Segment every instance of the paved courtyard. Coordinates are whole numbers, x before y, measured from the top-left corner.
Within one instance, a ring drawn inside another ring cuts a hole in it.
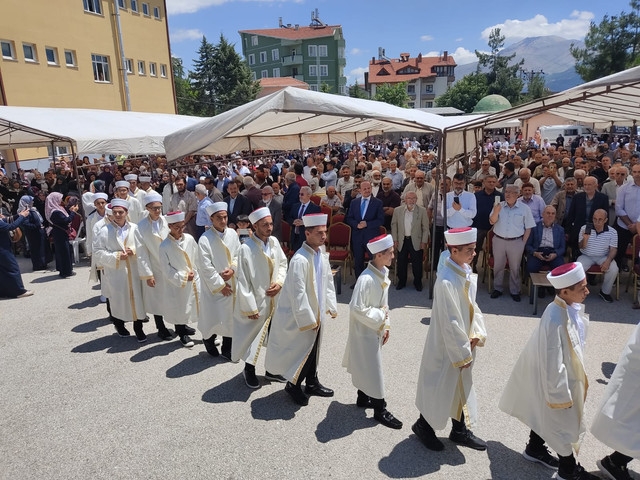
[[[99,302],[99,291],[89,282],[87,262],[76,267],[77,276],[62,281],[55,272],[22,274],[26,286],[37,293],[28,299],[0,301],[0,362],[2,369],[0,428],[0,479],[125,479],[204,478],[239,479],[278,478],[305,479],[397,478],[470,479],[548,479],[551,471],[525,461],[520,454],[528,438],[527,428],[498,410],[497,403],[512,366],[538,320],[524,295],[522,303],[514,303],[508,295],[491,301],[485,284],[479,286],[478,302],[485,315],[489,338],[486,347],[479,350],[474,374],[480,409],[480,422],[474,433],[488,442],[488,451],[480,452],[458,447],[447,440],[448,431],[437,432],[447,447],[442,453],[425,450],[410,429],[419,414],[414,404],[419,364],[431,314],[427,288],[420,294],[410,287],[390,293],[392,330],[390,340],[383,350],[389,410],[405,423],[401,431],[385,428],[372,419],[372,411],[355,407],[356,392],[341,362],[348,329],[349,282],[339,297],[339,317],[327,322],[319,369],[320,380],[337,392],[334,398],[312,397],[308,407],[295,406],[279,383],[270,384],[262,379],[264,357],[257,368],[263,387],[252,391],[244,385],[241,365],[208,356],[198,334],[195,348],[185,350],[178,341],[162,342],[154,335],[153,321],[145,325],[150,341],[139,345],[134,338],[119,338],[107,318],[105,306]],[[593,287],[585,305],[591,317],[586,364],[590,382],[586,411],[589,425],[621,351],[640,316],[640,312],[631,309],[631,295],[622,293],[620,300],[608,305],[597,296],[598,287]],[[596,460],[611,452],[588,433],[577,460],[594,473]],[[23,272],[30,272],[29,260],[19,259]],[[548,295],[539,305],[538,316],[551,299]],[[640,462],[634,459],[629,468],[640,471]]]

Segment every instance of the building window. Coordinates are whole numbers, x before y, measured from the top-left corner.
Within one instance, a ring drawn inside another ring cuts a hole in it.
[[[344,85],[340,85],[339,88],[339,94],[341,95],[345,95],[347,94],[346,90],[346,86]]]
[[[279,59],[279,50],[277,49],[273,49],[272,52],[272,60],[274,61],[278,61]]]
[[[143,61],[138,61],[138,74],[141,75],[145,75],[146,73],[145,66],[145,62]]]
[[[317,77],[318,72],[317,67],[317,65],[309,65],[309,76],[313,77]]]
[[[433,91],[433,84],[427,84],[425,87],[426,94],[427,93],[432,93]]]
[[[125,69],[127,74],[133,74],[133,60],[131,59],[126,59],[125,62]]]
[[[248,61],[249,65],[254,65],[255,63],[255,54],[249,54],[248,57]]]
[[[407,93],[410,94],[415,94],[415,84],[409,84],[411,85],[407,85]]]
[[[157,75],[157,67],[156,63],[150,62],[149,65],[149,72],[150,76],[156,77]]]
[[[131,11],[137,13],[138,11],[138,0],[131,0]]]
[[[427,107],[425,108],[431,108],[433,107],[433,103],[432,101],[428,101],[425,106]]]
[[[315,45],[308,45],[308,56],[311,57],[316,57],[318,52],[317,46]]]
[[[320,57],[327,57],[328,55],[327,45],[319,45],[318,48],[318,53]]]
[[[76,58],[75,51],[71,50],[65,50],[64,55],[65,53],[65,60],[66,66],[70,67],[74,67],[77,65],[76,62]]]
[[[338,57],[341,58],[345,58],[345,48],[343,47],[339,47],[338,50]]]
[[[0,45],[2,53],[2,58],[7,59],[16,60],[16,55],[15,51],[14,44],[12,41],[2,40],[1,42],[0,40]]]
[[[56,157],[60,157],[64,155],[68,155],[70,152],[68,151],[68,147],[64,146],[55,146],[55,155]],[[51,146],[52,145],[48,145],[47,148],[48,153],[48,157],[52,157],[54,153],[54,151]]]
[[[415,108],[415,103],[413,102],[409,102],[408,104],[408,108]]]
[[[280,68],[274,68],[273,71],[273,78],[276,78],[280,77]]]
[[[251,46],[258,46],[258,36],[255,36],[255,35],[251,37]]]
[[[153,11],[154,13],[154,18],[159,20],[161,18],[160,13],[160,8],[158,7],[154,7]]]
[[[34,44],[23,43],[23,50],[25,61],[30,62],[37,62],[36,48]]]
[[[118,0],[118,5],[120,9],[126,9],[126,0]]]
[[[94,81],[107,83],[110,82],[110,76],[109,61],[107,56],[102,55],[92,54],[92,63],[93,67]]]
[[[268,78],[268,70],[262,70],[261,73],[261,78]]]
[[[150,8],[148,3],[142,3],[142,11],[144,16],[150,16]]]
[[[255,81],[257,80],[257,76],[255,71],[252,71],[251,74],[252,80]]]
[[[259,53],[260,57],[260,62],[262,63],[266,63],[267,61],[267,53],[265,52],[261,52]]]
[[[309,90],[318,92],[318,88],[317,85],[313,84],[310,84],[309,86]]]
[[[84,11],[97,14],[102,14],[101,7],[101,0],[83,0],[84,7]]]
[[[320,65],[320,76],[327,77],[328,75],[328,66],[326,65]]]
[[[53,47],[45,47],[45,51],[47,60],[48,65],[58,65],[58,56],[57,49]]]
[[[165,64],[161,64],[160,67],[160,75],[162,78],[166,78],[167,76],[167,67]]]

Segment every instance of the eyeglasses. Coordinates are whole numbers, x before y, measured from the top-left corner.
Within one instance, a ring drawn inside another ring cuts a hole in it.
[[[157,211],[163,210],[162,209],[162,207],[147,207],[148,210]]]

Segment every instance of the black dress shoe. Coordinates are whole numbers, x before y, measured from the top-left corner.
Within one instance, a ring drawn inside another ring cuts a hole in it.
[[[158,336],[161,340],[168,341],[172,340],[173,336],[171,332],[166,328],[162,329],[158,329]]]
[[[482,451],[486,450],[487,446],[486,442],[485,442],[474,435],[472,431],[468,430],[461,432],[457,432],[452,430],[448,438],[453,442],[459,445],[468,447],[477,450]]]
[[[307,406],[309,402],[309,397],[305,393],[300,386],[292,384],[291,382],[287,382],[285,387],[285,391],[289,394],[296,404],[303,406]]]
[[[503,293],[501,291],[495,290],[491,293],[490,298],[494,299],[499,297],[502,296]]]
[[[265,379],[266,379],[271,382],[285,383],[287,382],[286,378],[281,375],[277,374],[273,374],[267,371],[265,373]]]
[[[427,423],[426,427],[420,419],[412,426],[412,431],[425,446],[427,448],[433,451],[442,451],[445,447],[443,443],[437,438],[434,431]]]
[[[423,286],[422,283],[417,283],[419,284],[414,284],[416,291],[421,292],[423,290]]]
[[[401,429],[403,425],[401,421],[397,419],[394,415],[389,412],[389,411],[385,409],[381,411],[374,411],[374,418],[383,425],[390,428],[395,429]]]
[[[396,286],[396,290],[400,290],[404,288],[405,288],[406,285],[404,284],[398,283]]]
[[[516,302],[520,302],[521,300],[521,296],[518,294],[512,294],[511,296],[514,301]]]
[[[334,391],[326,387],[319,383],[312,385],[305,385],[305,393],[310,396],[313,395],[323,397],[333,397]]]
[[[124,326],[124,322],[122,322],[122,325],[117,323],[115,324],[114,325],[119,336],[122,337],[127,337],[131,335],[128,329]]]
[[[361,408],[373,408],[373,404],[370,397],[362,392],[358,390],[357,402],[356,400],[356,405]]]
[[[196,334],[196,330],[193,328],[187,325],[184,325],[184,331],[186,335],[194,335]]]
[[[212,356],[217,358],[220,354],[216,345],[215,344],[215,338],[216,338],[215,334],[213,335],[207,339],[203,339],[203,343],[207,352]]]
[[[252,389],[256,389],[260,388],[260,383],[255,373],[255,367],[251,365],[251,369],[246,367],[250,364],[247,364],[243,372],[244,379],[247,386]]]

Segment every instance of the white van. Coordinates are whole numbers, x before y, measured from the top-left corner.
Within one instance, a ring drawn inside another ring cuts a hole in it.
[[[556,146],[556,139],[561,133],[564,138],[564,147],[568,146],[575,137],[580,136],[586,137],[587,136],[595,136],[596,134],[592,129],[581,125],[551,125],[549,126],[543,126],[539,127],[540,136],[541,140],[548,139],[551,145]]]

